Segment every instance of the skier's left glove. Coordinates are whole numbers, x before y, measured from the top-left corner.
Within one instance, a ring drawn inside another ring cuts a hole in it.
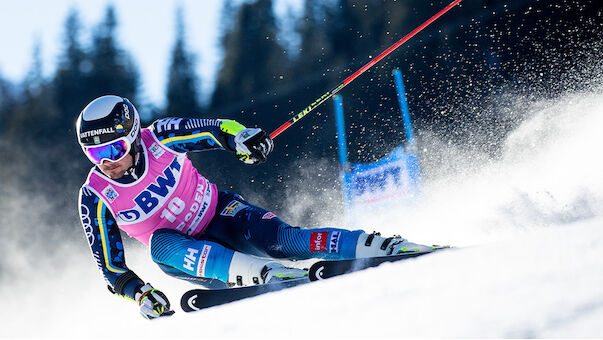
[[[170,304],[166,296],[160,291],[153,288],[149,283],[139,288],[135,294],[135,298],[140,307],[140,312],[146,319],[154,319],[159,317],[170,316],[175,313],[170,308]]]
[[[270,137],[264,130],[257,128],[246,128],[235,135],[234,140],[236,147],[237,158],[247,164],[258,164],[266,161],[266,157],[273,149],[274,145],[273,141]]]

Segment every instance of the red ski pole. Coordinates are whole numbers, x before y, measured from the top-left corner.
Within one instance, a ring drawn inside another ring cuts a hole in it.
[[[456,5],[463,0],[455,0],[442,10],[394,44],[375,58],[358,70],[332,89],[324,94],[292,118],[270,134],[270,137],[274,139],[277,136],[306,115],[338,92],[344,87],[350,83],[360,75],[411,38]]]

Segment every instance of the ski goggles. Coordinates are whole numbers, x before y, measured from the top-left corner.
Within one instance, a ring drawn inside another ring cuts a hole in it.
[[[125,138],[121,138],[105,145],[94,146],[90,146],[84,147],[84,151],[86,155],[93,163],[97,164],[101,164],[103,160],[108,160],[114,162],[119,161],[125,157],[129,153],[130,149],[130,144]]]

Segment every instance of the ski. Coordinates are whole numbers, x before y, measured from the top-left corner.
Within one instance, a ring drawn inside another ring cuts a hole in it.
[[[193,289],[184,293],[181,299],[181,308],[186,312],[192,312],[244,299],[297,286],[315,281],[329,278],[377,266],[385,262],[394,262],[414,258],[435,252],[439,250],[449,248],[450,247],[435,247],[431,250],[418,252],[411,252],[397,255],[369,258],[342,260],[322,260],[315,263],[311,266],[308,272],[308,277],[283,281],[275,283],[260,284],[251,286],[229,288],[211,289]]]
[[[342,260],[324,260],[314,263],[309,270],[309,275],[310,281],[322,280],[336,276],[353,272],[377,266],[385,262],[394,262],[402,260],[414,258],[432,253],[440,250],[449,248],[449,246],[434,246],[431,250],[415,252],[409,252],[396,255],[378,257],[354,259]]]
[[[267,293],[281,290],[310,282],[307,277],[305,278],[294,279],[275,283],[260,284],[251,286],[217,289],[196,289],[190,290],[184,293],[181,299],[181,308],[186,312],[190,312],[224,304]]]

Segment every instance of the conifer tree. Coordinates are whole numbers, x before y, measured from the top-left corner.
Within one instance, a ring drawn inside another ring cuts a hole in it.
[[[58,107],[60,111],[68,121],[72,121],[94,93],[92,93],[88,78],[92,67],[91,62],[80,41],[81,29],[82,29],[78,11],[72,7],[64,23],[63,52],[59,60],[53,82],[56,101]]]
[[[35,40],[32,56],[32,64],[21,86],[22,90],[21,97],[9,116],[7,118],[6,125],[8,132],[7,138],[20,145],[27,144],[23,141],[35,141],[34,144],[47,142],[54,138],[58,133],[58,113],[54,104],[54,98],[48,82],[43,78],[41,55],[41,44],[39,40]]]
[[[91,91],[95,93],[94,97],[106,94],[117,94],[126,97],[135,102],[135,97],[137,93],[139,77],[137,69],[129,54],[119,47],[116,37],[116,30],[118,25],[114,8],[111,6],[107,6],[104,20],[98,25],[93,35],[93,39],[90,54],[90,58],[92,67],[89,76]]]
[[[169,71],[167,89],[167,103],[165,111],[167,115],[179,115],[184,116],[197,115],[200,113],[201,107],[198,97],[199,83],[195,71],[195,63],[194,56],[187,51],[185,44],[185,26],[183,16],[183,10],[179,8],[176,14],[176,38],[172,53]]]
[[[13,86],[10,82],[6,80],[0,75],[0,140],[2,140],[3,133],[6,129],[6,121],[11,111],[15,105],[15,100]]]
[[[247,3],[239,7],[237,18],[230,30],[223,39],[224,57],[212,98],[212,107],[218,107],[228,103],[248,101],[273,87],[286,75],[289,63],[284,49],[277,41],[277,27],[271,0],[258,0],[252,3]]]
[[[329,5],[324,2],[319,2],[308,0],[304,1],[304,7],[301,19],[296,28],[301,40],[299,54],[295,68],[297,73],[301,74],[316,73],[324,72],[324,69],[330,67],[329,63],[333,57],[333,52],[331,48],[327,30],[328,22]]]

